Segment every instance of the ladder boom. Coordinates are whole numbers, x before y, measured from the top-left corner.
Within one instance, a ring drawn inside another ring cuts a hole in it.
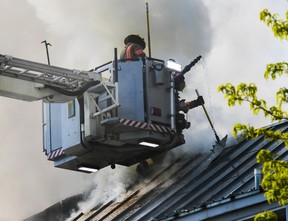
[[[0,74],[2,81],[6,80],[8,79],[1,77],[4,76],[10,78],[8,86],[5,85],[5,92],[3,92],[3,81],[0,89],[0,93],[4,96],[9,93],[9,86],[14,79],[18,81],[21,80],[30,82],[37,83],[37,89],[50,89],[54,90],[54,94],[57,93],[69,96],[76,96],[82,93],[88,89],[88,88],[101,82],[102,78],[101,74],[95,72],[89,71],[83,71],[72,69],[68,69],[35,62],[17,58],[11,56],[5,55],[0,55]],[[20,93],[18,97],[14,95],[9,97],[13,97],[17,99],[22,99]],[[39,84],[45,85],[42,88]],[[23,85],[18,84],[19,88]],[[41,99],[42,93],[38,99]],[[24,98],[27,95],[22,94]]]

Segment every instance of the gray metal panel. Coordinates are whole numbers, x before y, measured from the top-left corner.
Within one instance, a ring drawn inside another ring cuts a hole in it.
[[[99,123],[101,116],[99,116],[95,119],[91,118],[91,114],[96,112],[96,107],[94,104],[94,99],[89,93],[85,93],[83,94],[84,98],[84,130],[85,138],[90,137],[102,137],[103,132],[101,130]]]
[[[139,121],[144,121],[144,102],[143,81],[143,77],[142,73],[143,65],[142,61],[134,61],[132,62],[118,63],[119,71],[118,70],[119,93],[119,101],[121,106],[118,109],[118,117],[128,119]]]
[[[47,112],[46,111],[47,117],[47,127],[46,134],[47,140],[46,138],[47,144],[47,153],[51,152],[62,147],[62,139],[61,132],[62,128],[61,115],[61,104],[46,104]]]
[[[146,69],[147,77],[146,75],[147,83],[147,95],[148,115],[148,119],[153,122],[157,122],[165,124],[170,124],[170,118],[171,114],[170,105],[170,84],[171,78],[170,74],[162,62],[152,60],[148,60],[146,64]],[[152,108],[157,108],[161,110],[161,116],[153,115],[151,112]]]
[[[68,117],[68,104],[63,104],[62,111],[62,145],[63,149],[65,149],[78,144],[81,143],[80,140],[80,123],[79,108],[79,104],[76,98],[75,101],[75,107],[74,105],[75,111],[75,115],[71,117]]]
[[[29,101],[33,101],[43,99],[41,98],[47,97],[51,95],[54,95],[56,92],[46,88],[42,88],[38,87],[37,86],[34,82],[31,82],[19,79],[12,78],[0,75],[0,96],[3,96],[20,100]],[[21,87],[18,86],[21,85]]]
[[[68,103],[62,104],[46,104],[44,105],[46,117],[45,116],[46,122],[45,129],[43,135],[45,139],[44,150],[45,148],[47,155],[51,152],[60,148],[65,149],[80,143],[80,128],[79,105],[77,99],[75,102],[75,115],[71,117],[68,117]]]

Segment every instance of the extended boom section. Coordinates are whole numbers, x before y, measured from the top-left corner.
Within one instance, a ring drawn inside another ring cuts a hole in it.
[[[94,72],[83,71],[72,69],[74,70],[52,66],[31,61],[21,59],[6,55],[0,55],[0,85],[1,95],[11,97],[17,99],[31,101],[48,98],[47,99],[58,101],[56,96],[54,99],[53,95],[60,95],[64,98],[62,95],[72,96],[76,96],[81,94],[91,86],[97,84],[102,81],[102,75]]]

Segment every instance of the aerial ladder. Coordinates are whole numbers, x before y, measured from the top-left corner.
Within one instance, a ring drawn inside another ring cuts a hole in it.
[[[182,131],[189,128],[190,124],[186,119],[182,109],[178,86],[179,76],[184,75],[183,70],[174,62],[151,58],[127,62],[122,60],[117,60],[117,52],[114,60],[88,71],[69,69],[48,65],[0,54],[0,96],[3,96],[26,101],[44,100],[43,111],[44,115],[43,124],[43,148],[48,160],[54,161],[54,166],[75,171],[92,172],[108,166],[115,168],[116,164],[128,166],[138,163],[143,163],[149,158],[153,157],[185,143]],[[197,57],[191,64],[188,71],[201,58]],[[194,105],[191,109],[199,105]]]
[[[60,101],[67,99],[70,96],[76,96],[82,94],[86,90],[93,85],[99,84],[102,80],[101,74],[93,72],[66,69],[21,59],[6,55],[0,55],[0,69],[1,73],[0,77],[1,91],[1,95],[25,101],[33,101],[43,99],[51,99],[54,101],[58,100],[53,96],[59,96]],[[65,96],[61,96],[62,93]]]

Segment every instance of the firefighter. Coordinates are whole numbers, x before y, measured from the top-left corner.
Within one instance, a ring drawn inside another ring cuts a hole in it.
[[[135,60],[141,58],[141,59],[145,57],[146,56],[144,50],[146,46],[146,44],[143,37],[142,39],[139,35],[131,34],[132,35],[128,35],[124,40],[125,47],[122,51],[120,55],[120,59],[127,60]]]
[[[204,104],[205,103],[203,97],[201,96],[197,96],[199,97],[195,100],[191,100],[191,101],[183,99],[181,100],[179,99],[179,95],[178,91],[183,91],[186,86],[184,74],[182,73],[177,73],[174,77],[174,87],[177,92],[176,95],[176,106],[178,111],[182,111],[185,113],[186,113],[191,109],[195,108]],[[169,59],[171,60],[175,62],[175,60],[173,59]]]

